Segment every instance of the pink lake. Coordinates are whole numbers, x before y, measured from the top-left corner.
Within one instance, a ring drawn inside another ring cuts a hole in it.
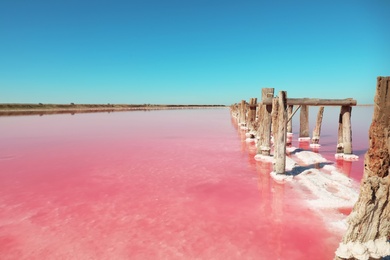
[[[142,111],[61,115],[0,117],[0,259],[290,259],[332,259],[342,235],[327,228],[327,222],[305,204],[300,195],[292,186],[274,182],[268,173],[272,170],[270,164],[254,161],[254,146],[245,142],[230,115],[229,109],[195,109],[189,110]],[[362,158],[356,162],[335,162],[334,155],[337,139],[338,110],[325,108],[323,132],[320,142],[322,146],[319,152],[334,162],[356,181],[360,180],[363,168],[363,155],[368,145],[368,128],[371,121],[372,107],[357,107],[352,113],[354,151]],[[295,121],[294,132],[298,129]]]

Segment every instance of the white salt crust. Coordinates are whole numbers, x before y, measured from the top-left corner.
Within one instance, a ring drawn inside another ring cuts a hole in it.
[[[347,225],[346,216],[336,210],[340,208],[352,208],[358,198],[358,186],[354,181],[337,170],[334,165],[326,164],[327,160],[319,154],[311,151],[297,151],[295,147],[290,147],[290,151],[295,153],[290,157],[286,157],[286,171],[292,170],[296,167],[306,167],[308,168],[292,178],[292,177],[283,178],[279,176],[275,176],[275,181],[280,182],[290,181],[291,185],[296,185],[296,189],[301,191],[306,199],[306,203],[321,217],[325,220],[330,230],[341,232],[345,232]],[[299,166],[298,161],[302,164],[308,166]],[[315,167],[319,167],[317,170]]]
[[[386,256],[390,255],[390,244],[385,236],[381,238],[361,243],[362,242],[356,242],[340,243],[336,251],[336,256],[343,258],[348,259],[353,257],[360,260],[368,260],[370,257],[375,259],[379,259]]]
[[[308,142],[312,139],[309,137],[299,137],[298,140],[300,142]]]
[[[254,158],[255,158],[256,161],[272,162],[273,162],[274,159],[273,156],[262,155],[260,154],[256,154]]]
[[[249,137],[244,140],[248,143],[255,142],[256,141],[255,138],[249,138]]]
[[[277,182],[279,183],[283,183],[287,181],[291,181],[293,180],[293,176],[289,175],[281,174],[276,174],[273,170],[270,174],[273,179]]]
[[[352,154],[336,153],[335,156],[336,159],[344,159],[346,161],[355,161],[359,159],[359,156]]]

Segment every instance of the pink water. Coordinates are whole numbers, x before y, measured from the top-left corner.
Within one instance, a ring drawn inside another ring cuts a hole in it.
[[[0,117],[0,259],[331,259],[342,235],[326,230],[326,223],[304,204],[297,192],[287,185],[278,184],[269,177],[271,165],[254,161],[254,147],[243,141],[242,135],[232,123],[228,109],[146,111],[130,112],[60,115]],[[361,170],[353,171],[348,174],[361,176]]]

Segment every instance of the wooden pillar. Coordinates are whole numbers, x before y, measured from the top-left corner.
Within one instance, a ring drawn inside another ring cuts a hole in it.
[[[271,119],[272,105],[259,105],[259,113],[258,115],[259,127],[257,131],[257,135],[259,138],[259,140],[257,144],[257,154],[268,155],[270,155],[271,143],[270,145],[271,133]],[[262,91],[262,100],[269,98],[274,96],[274,88],[263,88]]]
[[[309,133],[309,110],[307,105],[302,105],[300,109],[300,131],[299,138],[306,139],[310,138]]]
[[[369,132],[369,148],[365,156],[364,165],[364,172],[360,189],[359,197],[351,213],[348,218],[348,228],[336,252],[336,259],[381,259],[386,256],[390,255],[389,230],[390,208],[390,183],[389,179],[390,157],[390,77],[377,77],[377,83],[376,94],[374,100],[374,110],[373,117]]]
[[[338,138],[337,149],[336,153],[352,154],[352,139],[351,118],[351,110],[352,110],[350,106],[342,106],[340,112],[339,119]]]
[[[276,100],[276,105],[278,108],[276,113],[276,120],[272,122],[275,126],[272,128],[275,130],[274,135],[275,148],[274,157],[275,158],[274,171],[277,174],[285,174],[286,156],[286,148],[287,126],[287,95],[286,91],[279,91],[279,97],[274,99]]]
[[[288,133],[292,133],[292,123],[292,118],[291,119],[291,121],[290,119],[287,123],[287,131]],[[288,109],[287,114],[288,112],[288,118],[289,118],[292,117],[293,110],[293,105],[288,105]]]
[[[352,112],[351,106],[343,106],[343,108],[344,112],[342,116],[343,134],[343,140],[344,154],[352,154],[352,138],[351,119],[351,110]]]
[[[246,122],[246,101],[244,100],[242,100],[240,104],[240,118],[239,123],[241,124],[245,124]]]
[[[256,119],[256,114],[257,98],[250,98],[248,114],[248,124],[249,130],[253,130],[254,126],[253,125]]]
[[[312,144],[318,144],[319,142],[321,130],[322,121],[323,117],[324,108],[325,107],[321,106],[318,111],[316,123],[316,125],[313,132],[312,140]]]
[[[274,138],[275,140],[275,135],[277,131],[278,127],[278,111],[279,107],[278,103],[279,99],[278,97],[274,97],[272,101],[271,121],[272,122],[271,127],[271,131],[272,135]]]
[[[338,137],[337,141],[336,154],[339,154],[344,152],[343,143],[343,126],[342,121],[343,109],[343,105],[340,110],[339,118],[338,131]]]

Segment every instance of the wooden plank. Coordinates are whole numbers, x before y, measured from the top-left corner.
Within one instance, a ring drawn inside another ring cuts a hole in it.
[[[276,100],[276,104],[278,108],[276,113],[276,121],[273,121],[276,123],[275,128],[274,139],[275,143],[275,147],[274,158],[275,156],[274,172],[277,174],[285,174],[286,156],[286,149],[287,127],[287,101],[286,103],[287,91],[280,91],[279,96]]]
[[[318,144],[319,142],[321,130],[322,121],[323,117],[324,108],[325,107],[321,106],[318,111],[316,123],[316,125],[313,131],[312,142],[312,144]]]
[[[287,105],[298,105],[319,106],[355,106],[357,105],[357,101],[351,98],[343,99],[327,99],[307,98],[288,98],[287,101]],[[268,105],[272,104],[272,98],[265,98],[267,99],[262,99],[262,104]]]
[[[257,135],[259,139],[257,143],[257,154],[268,155],[270,155],[271,143],[270,145],[271,133],[271,120],[272,104],[270,105],[259,105],[258,114],[259,127],[257,130]],[[263,88],[262,91],[262,99],[264,99],[274,95],[274,88]]]

